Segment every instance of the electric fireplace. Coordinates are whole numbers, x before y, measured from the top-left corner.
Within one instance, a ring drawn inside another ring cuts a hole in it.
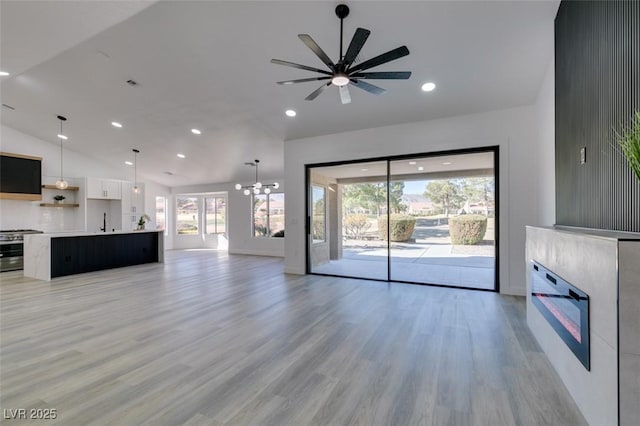
[[[531,261],[532,302],[588,371],[590,367],[589,322],[589,296],[581,290],[567,282],[535,261]]]

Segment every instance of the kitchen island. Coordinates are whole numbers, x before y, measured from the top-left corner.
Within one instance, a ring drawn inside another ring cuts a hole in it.
[[[163,230],[143,230],[131,232],[120,231],[104,233],[89,233],[85,232],[67,233],[38,234],[26,235],[24,239],[24,276],[48,281],[53,278],[95,271],[156,262],[162,263],[164,259]]]

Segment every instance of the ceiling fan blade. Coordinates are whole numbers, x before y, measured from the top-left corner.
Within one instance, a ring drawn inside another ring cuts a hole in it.
[[[377,86],[371,84],[364,81],[352,80],[350,81],[353,83],[354,87],[357,87],[368,92],[376,95],[380,95],[386,93],[386,90]]]
[[[301,79],[282,81],[277,82],[277,84],[283,85],[287,85],[297,83],[326,80],[331,79],[331,78],[332,77],[329,76],[325,77],[316,77]]]
[[[309,95],[304,99],[308,101],[309,101],[313,100],[322,93],[322,91],[332,83],[330,82],[325,84],[324,84]]]
[[[344,58],[344,63],[347,67],[353,63],[366,41],[370,34],[369,30],[362,28],[357,28],[357,29],[351,41]]]
[[[402,46],[382,54],[359,64],[348,70],[348,73],[352,73],[356,71],[364,70],[386,63],[400,58],[409,54],[410,52],[406,46]]]
[[[409,79],[411,75],[411,72],[403,71],[405,72],[392,71],[387,72],[368,72],[351,74],[351,78],[364,79]]]
[[[271,59],[271,63],[276,64],[287,66],[300,69],[317,72],[323,74],[331,76],[333,75],[332,73],[325,70],[323,70],[311,67],[304,65],[294,63],[277,59]]]
[[[340,99],[341,99],[342,104],[347,104],[351,103],[351,98],[350,93],[348,88],[348,84],[343,86],[339,86]]]
[[[335,64],[331,60],[315,41],[307,34],[299,34],[298,37],[302,40],[304,44],[308,47],[320,58],[323,63],[329,67],[332,71],[335,70]]]

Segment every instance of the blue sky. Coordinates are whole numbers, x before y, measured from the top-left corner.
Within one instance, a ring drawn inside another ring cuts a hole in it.
[[[405,181],[404,191],[402,191],[406,194],[418,194],[422,195],[424,193],[425,187],[428,181]]]

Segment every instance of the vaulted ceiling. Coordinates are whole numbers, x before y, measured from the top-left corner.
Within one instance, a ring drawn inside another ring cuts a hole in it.
[[[132,148],[140,148],[139,171],[145,177],[170,186],[212,182],[229,182],[249,178],[244,162],[260,158],[262,177],[280,177],[283,173],[283,149],[285,140],[486,111],[533,103],[552,54],[553,20],[559,1],[482,1],[454,2],[350,1],[351,14],[345,20],[345,44],[358,26],[372,30],[358,60],[364,60],[404,44],[412,54],[375,69],[413,71],[410,80],[373,82],[389,91],[380,97],[352,88],[352,104],[341,105],[336,87],[331,87],[311,103],[303,99],[320,85],[316,82],[285,86],[275,85],[276,81],[314,76],[310,72],[270,64],[271,57],[319,67],[323,64],[296,36],[301,33],[310,34],[332,59],[338,56],[339,22],[334,13],[336,1],[163,1],[157,2],[1,1],[1,24],[0,69],[12,73],[1,81],[2,102],[16,109],[2,108],[2,123],[39,138],[57,143],[58,114],[66,115],[67,148],[99,159],[125,172]],[[419,89],[426,80],[437,83],[436,91],[425,93]],[[298,111],[294,119],[284,115],[286,108]],[[111,126],[112,120],[123,123],[121,130]],[[192,127],[202,130],[201,136],[190,133]],[[139,84],[133,88],[126,82],[132,78]],[[185,154],[185,160],[175,156],[178,152]]]

